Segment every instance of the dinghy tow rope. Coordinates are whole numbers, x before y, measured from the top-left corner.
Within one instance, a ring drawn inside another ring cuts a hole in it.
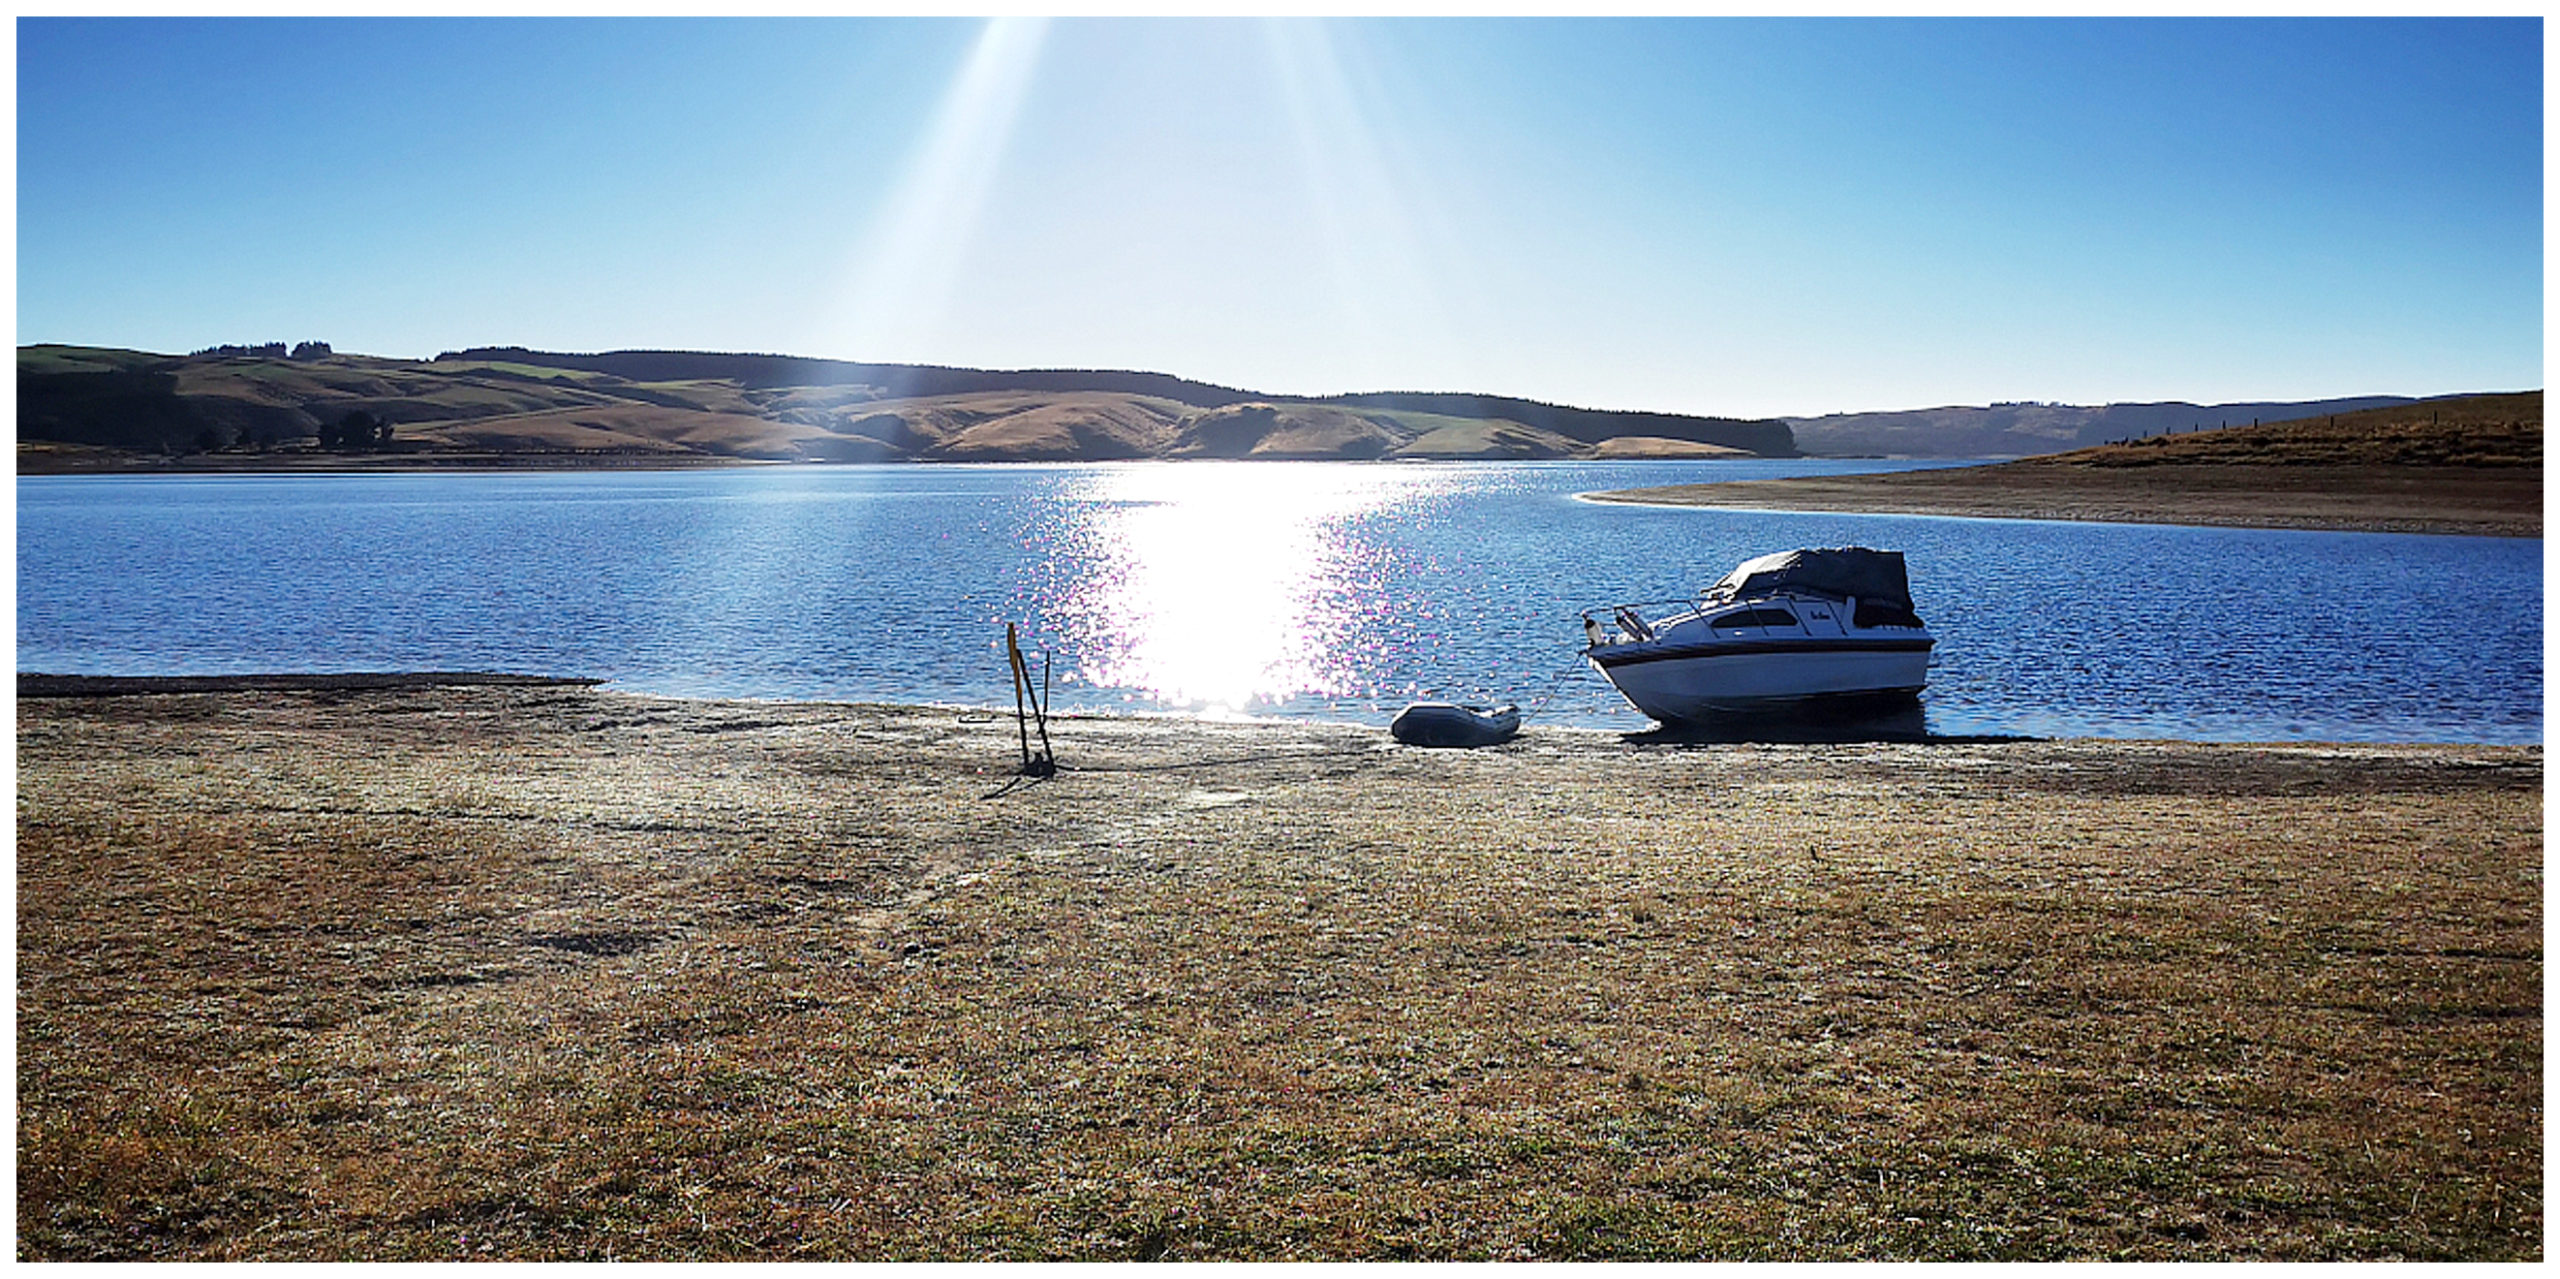
[[[1044,781],[1062,771],[1149,771],[1216,766],[1253,761],[1251,757],[1144,766],[1066,766],[1057,760],[1048,735],[1049,703],[1051,688],[1050,654],[1038,649],[1041,670],[1035,682],[1015,624],[1006,623],[1006,652],[1016,700],[1016,714],[1021,760],[1016,776],[983,798],[997,798],[1025,782]],[[1544,712],[1566,682],[1589,668],[1579,653],[1574,660],[1555,670],[1531,697],[1513,708],[1523,720]],[[1485,697],[1487,704],[1500,704],[1497,698]],[[1036,751],[1032,743],[1035,729],[1038,740]],[[1317,752],[1321,754],[1361,753],[1355,752]]]
[[[1512,706],[1524,721],[1541,713],[1558,695],[1566,682],[1590,670],[1588,665],[1578,653],[1571,662],[1557,669],[1534,687],[1538,690],[1525,700],[1513,704],[1487,691],[1483,685],[1466,686],[1463,690],[1454,690],[1447,686],[1409,690],[1418,701],[1444,701],[1458,705]]]
[[[1587,662],[1577,654],[1573,661],[1559,668],[1547,678],[1540,691],[1518,707],[1524,719],[1540,713],[1553,701],[1567,681],[1590,670]]]

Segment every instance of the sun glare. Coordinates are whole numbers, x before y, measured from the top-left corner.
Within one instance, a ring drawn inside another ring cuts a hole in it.
[[[1387,154],[1335,26],[1323,20],[1267,19],[1262,24],[1270,64],[1288,114],[1302,188],[1322,237],[1321,257],[1331,307],[1349,339],[1340,349],[1358,361],[1392,351],[1445,353],[1456,349],[1448,312],[1415,217],[1416,201],[1409,199]],[[1393,367],[1343,369],[1348,381],[1394,381]]]
[[[1080,678],[1097,686],[1142,689],[1165,709],[1243,715],[1301,696],[1358,696],[1358,632],[1384,607],[1376,566],[1360,562],[1362,541],[1345,535],[1344,520],[1393,502],[1394,478],[1362,465],[1275,466],[1266,462],[1197,462],[1116,468],[1099,474],[1085,496],[1093,513],[1080,535],[1090,540],[1097,566],[1059,610],[1079,652]]]
[[[1205,324],[1220,333],[1253,334],[1270,357],[1337,391],[1429,381],[1461,380],[1471,362],[1464,277],[1427,153],[1401,134],[1390,55],[1357,26],[1303,17],[1234,23],[1053,23],[1039,18],[991,18],[979,30],[895,180],[885,186],[845,270],[843,295],[815,345],[859,359],[944,363],[969,350],[1010,351],[1019,362],[1102,360],[1117,368],[1179,364],[1196,331],[1165,331],[1160,318],[1219,281],[1250,279],[1277,258],[1288,297],[1228,301],[1304,315],[1309,322],[1274,331],[1262,317],[1212,313]],[[1135,326],[1143,349],[1094,352],[1086,335],[1039,327],[1079,306],[1096,309],[1104,327]],[[1089,212],[1152,189],[1164,194],[1113,219]],[[1258,202],[1231,195],[1239,170],[1268,185]],[[1203,107],[1206,67],[1239,83]],[[1211,137],[1223,148],[1214,159],[1184,149]],[[1099,261],[1121,263],[1117,273],[1094,274]]]
[[[888,358],[903,353],[929,360],[932,336],[952,304],[952,291],[1038,65],[1048,29],[1046,17],[1003,17],[987,19],[966,62],[942,100],[929,131],[856,256],[849,311],[836,346],[861,358]]]

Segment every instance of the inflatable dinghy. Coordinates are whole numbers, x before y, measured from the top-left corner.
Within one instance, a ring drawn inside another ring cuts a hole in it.
[[[1433,747],[1472,747],[1494,745],[1510,739],[1518,730],[1521,716],[1515,706],[1505,705],[1488,708],[1463,706],[1450,703],[1428,702],[1412,704],[1394,718],[1389,730],[1397,741],[1410,745]]]

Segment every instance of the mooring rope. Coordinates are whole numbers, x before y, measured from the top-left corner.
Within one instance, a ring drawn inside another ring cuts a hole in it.
[[[1537,690],[1525,699],[1509,698],[1495,693],[1483,685],[1469,685],[1461,689],[1446,685],[1407,690],[1415,701],[1443,701],[1462,706],[1491,706],[1510,705],[1525,719],[1542,712],[1557,696],[1566,682],[1591,670],[1578,651],[1573,658],[1533,686]]]
[[[1153,772],[1219,767],[1272,761],[1273,754],[1259,752],[1241,756],[1149,764],[1068,764],[1057,760],[1048,736],[1048,653],[1040,650],[1043,668],[1038,686],[1033,685],[1015,624],[1007,623],[1006,649],[1017,699],[1016,715],[1022,759],[1019,773],[980,798],[995,799],[1063,773]],[[1554,670],[1527,700],[1510,703],[1523,721],[1541,713],[1554,701],[1566,682],[1589,668],[1579,652],[1572,660]],[[1479,685],[1470,690],[1482,696],[1458,697],[1441,688],[1419,691],[1424,698],[1443,697],[1462,705],[1479,702],[1497,706],[1505,703]],[[1347,749],[1281,752],[1281,757],[1304,758],[1366,754],[1370,746]],[[1031,750],[1029,729],[1038,726],[1041,748],[1036,754]],[[993,712],[986,718],[1000,718],[1002,712]]]
[[[1557,669],[1547,680],[1542,690],[1518,708],[1524,719],[1543,712],[1544,708],[1555,698],[1566,681],[1588,671],[1588,665],[1578,654],[1571,662]]]

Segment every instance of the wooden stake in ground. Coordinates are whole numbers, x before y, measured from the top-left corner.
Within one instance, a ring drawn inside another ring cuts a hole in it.
[[[1008,657],[1017,699],[1017,722],[1022,754],[1021,774],[1034,777],[1047,777],[1054,774],[1056,767],[1053,753],[1046,731],[1047,681],[1048,667],[1044,656],[1043,680],[1038,690],[1032,687],[1026,661],[1019,647],[1017,627],[1008,621],[1007,628]],[[1040,752],[1035,758],[1029,746],[1030,721],[1036,721],[1042,744]],[[1026,720],[1026,697],[1030,716]]]

